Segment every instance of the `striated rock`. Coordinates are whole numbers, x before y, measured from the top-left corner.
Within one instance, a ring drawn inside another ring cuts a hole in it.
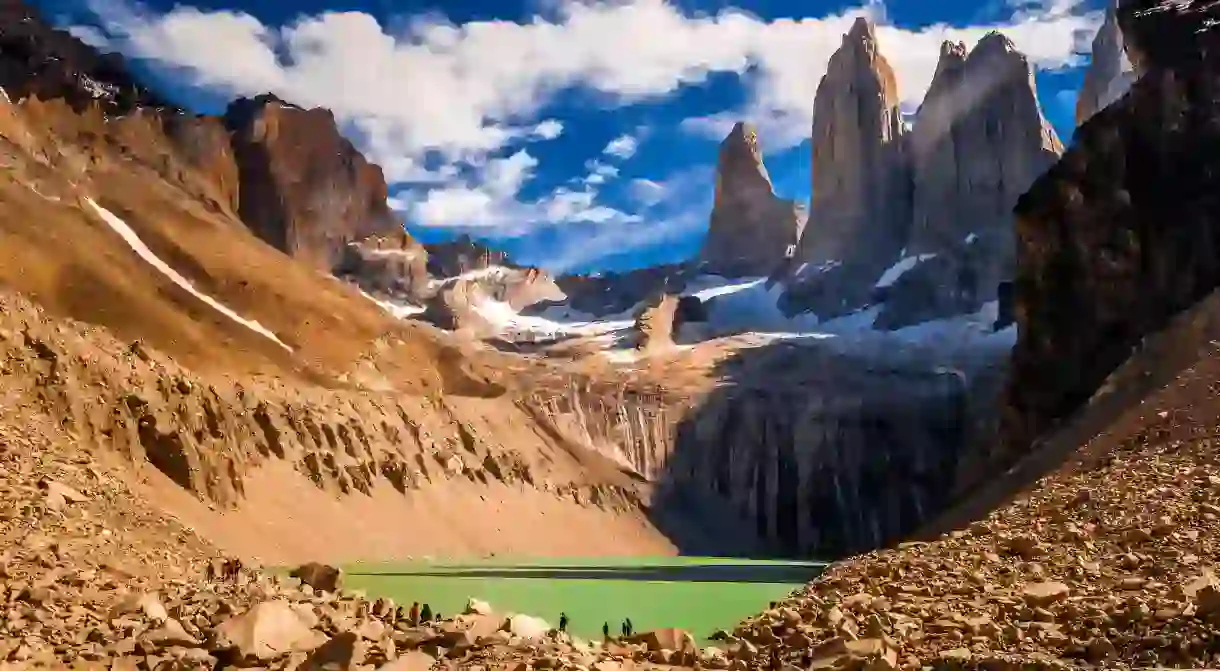
[[[1105,21],[1092,41],[1091,60],[1078,95],[1075,116],[1076,126],[1081,125],[1099,110],[1114,102],[1128,90],[1134,78],[1133,68],[1125,53],[1122,34],[1118,24],[1116,4],[1112,4],[1107,10]]]
[[[201,176],[212,202],[217,209],[235,216],[239,208],[239,192],[240,180],[237,163],[230,142],[229,132],[224,126],[222,120],[216,117],[181,114],[164,115],[163,129],[165,134],[185,163]]]
[[[708,272],[725,276],[766,275],[771,273],[796,246],[805,224],[805,211],[793,201],[777,198],[764,164],[755,129],[740,121],[721,144],[716,182],[715,200],[709,230],[700,255],[700,260]]]
[[[1077,130],[1074,147],[1021,198],[1016,208],[1020,264],[1014,291],[1018,332],[1006,410],[1003,459],[1013,460],[1084,404],[1110,374],[1136,350],[1144,338],[1165,326],[1173,315],[1199,301],[1220,284],[1220,230],[1213,175],[1220,156],[1220,108],[1216,104],[1220,67],[1216,32],[1201,28],[1220,11],[1210,3],[1162,3],[1155,12],[1139,11],[1152,4],[1123,2],[1117,13],[1129,54],[1142,74],[1125,97],[1095,114]]]
[[[338,130],[332,112],[321,108],[307,110],[293,106],[269,94],[250,99],[242,98],[229,105],[223,119],[230,132],[240,175],[240,217],[264,241],[292,256],[329,271],[338,262],[346,244],[366,237],[401,232],[402,224],[387,206],[387,186],[380,168],[368,162]]]
[[[875,273],[874,277],[898,257],[911,221],[902,136],[904,132],[895,73],[880,52],[872,22],[859,17],[830,60],[815,96],[813,134],[813,188],[808,224],[804,229],[796,256],[797,262],[817,266],[831,261],[860,267],[863,274]]]

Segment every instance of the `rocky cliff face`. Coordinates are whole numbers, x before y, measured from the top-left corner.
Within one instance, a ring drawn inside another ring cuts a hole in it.
[[[329,271],[341,257],[346,243],[368,237],[401,231],[403,225],[387,206],[387,187],[379,167],[368,163],[349,141],[340,134],[332,114],[323,108],[305,110],[266,95],[251,99],[241,99],[232,103],[224,115],[225,126],[230,130],[240,177],[240,217],[257,235],[276,248]]]
[[[843,142],[858,143],[859,130],[841,122],[827,127],[815,122],[815,204],[800,248],[813,249],[827,222],[844,220],[817,207],[819,188],[837,190],[841,210],[868,214],[851,220],[856,240],[837,254],[803,255],[785,290],[782,305],[789,314],[811,311],[822,317],[838,316],[869,303],[884,303],[874,326],[887,330],[977,310],[995,297],[998,284],[1014,272],[1011,206],[1030,183],[1062,152],[1062,146],[1040,109],[1029,63],[1004,36],[992,32],[967,53],[964,43],[944,43],[937,69],[911,132],[903,133],[899,124],[876,136],[887,140],[885,153],[868,148],[855,152],[862,157],[886,155],[884,174],[885,192],[860,188],[842,189],[835,185],[860,184],[858,161],[835,149]],[[852,110],[858,91],[875,91],[874,81],[884,81],[889,68],[878,55],[871,58],[878,75],[857,64],[854,71],[868,84],[853,83],[834,69],[877,51],[871,30],[862,19],[832,61],[831,69],[819,90],[819,100],[826,100],[815,113],[833,121],[835,110]],[[886,123],[900,124],[896,105],[897,92],[887,90],[881,99]],[[878,118],[871,92],[861,104],[864,119]],[[837,90],[846,99],[840,102],[828,92]],[[825,158],[818,159],[819,146],[824,146]],[[832,233],[829,239],[848,239]]]
[[[909,143],[912,167],[913,223],[907,248],[910,254],[938,253],[964,246],[969,235],[979,238],[1008,237],[1007,248],[1011,250],[1012,204],[1062,152],[1062,146],[1038,104],[1030,63],[1005,36],[993,32],[982,38],[967,56],[964,44],[944,43],[935,77],[918,112]],[[995,273],[984,280],[994,295]],[[995,262],[1012,262],[1010,257]]]
[[[708,234],[699,258],[707,271],[725,276],[768,275],[797,243],[805,224],[805,211],[793,201],[777,198],[764,164],[755,129],[750,125],[739,122],[721,145],[716,182],[715,201]]]
[[[100,54],[65,31],[57,30],[45,22],[38,11],[21,0],[3,0],[0,4],[0,85],[13,101],[33,95],[43,100],[62,99],[78,111],[97,105],[107,113],[123,114],[137,107],[170,109],[170,105],[139,84],[126,69],[124,59],[117,54]]]
[[[691,502],[724,529],[722,552],[748,550],[790,556],[834,557],[875,547],[906,535],[946,505],[958,472],[976,438],[986,432],[987,410],[998,389],[995,376],[977,378],[912,366],[872,371],[863,363],[811,348],[781,347],[742,357],[724,385],[696,395],[587,384],[535,392],[529,402],[568,439],[601,451],[662,488],[653,498],[654,513],[663,520],[668,507]]]
[[[334,269],[335,275],[353,280],[364,290],[372,294],[412,300],[423,298],[429,288],[428,259],[427,251],[405,232],[401,231],[394,234],[369,237],[363,240],[348,243]]]
[[[883,269],[895,260],[901,249],[910,220],[902,136],[904,129],[899,108],[898,86],[892,69],[880,51],[872,23],[862,18],[857,20],[829,62],[815,96],[813,134],[813,185],[809,221],[802,236],[797,256],[800,262],[817,265],[832,261]]]
[[[1080,407],[1149,334],[1163,327],[1172,315],[1194,304],[1220,284],[1220,210],[1214,177],[1220,150],[1220,75],[1220,38],[1208,26],[1220,12],[1213,3],[1144,3],[1134,1],[1121,3],[1117,16],[1130,54],[1141,76],[1125,97],[1092,116],[1077,130],[1075,146],[1020,199],[1016,209],[1019,269],[1015,286],[1015,309],[1019,332],[1007,396],[1004,451],[997,459],[1013,460]]]
[[[519,267],[511,261],[507,253],[492,249],[464,234],[458,238],[448,242],[424,244],[428,254],[428,273],[437,278],[455,277],[469,272],[486,269],[492,266]]]
[[[944,43],[935,77],[918,112],[915,126],[908,138],[912,180],[913,220],[906,251],[909,256],[929,258],[902,275],[886,292],[884,309],[877,322],[881,328],[898,328],[923,321],[976,311],[986,302],[995,300],[999,282],[1013,277],[1015,245],[1011,209],[1020,194],[1062,154],[1062,145],[1039,107],[1030,64],[1002,34],[990,32],[967,54],[964,44]]]
[[[1117,21],[1117,7],[1114,3],[1108,8],[1105,21],[1092,43],[1091,61],[1078,96],[1075,117],[1077,126],[1081,125],[1099,110],[1112,103],[1128,90],[1134,78],[1134,72],[1125,52],[1122,34]]]

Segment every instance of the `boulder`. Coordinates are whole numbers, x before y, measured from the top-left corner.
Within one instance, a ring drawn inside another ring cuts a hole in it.
[[[493,609],[489,603],[472,597],[468,599],[466,606],[464,610],[464,614],[471,615],[489,615],[493,613]]]
[[[523,614],[514,614],[507,617],[500,628],[516,636],[527,639],[538,638],[546,635],[552,628],[550,624],[543,619]]]
[[[290,577],[299,579],[302,583],[322,592],[333,592],[338,590],[341,584],[342,571],[335,567],[314,562],[301,565],[289,573]]]
[[[318,624],[317,617],[304,606],[296,606],[282,598],[259,603],[248,610],[221,623],[214,631],[215,650],[233,650],[240,659],[271,660],[291,651],[310,651],[326,642],[327,637],[313,628]]]

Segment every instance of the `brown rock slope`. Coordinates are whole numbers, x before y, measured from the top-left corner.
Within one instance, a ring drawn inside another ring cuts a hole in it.
[[[538,533],[549,525],[589,529],[589,547],[671,553],[673,547],[644,521],[641,496],[619,467],[592,459],[552,437],[520,402],[491,359],[424,326],[403,324],[341,282],[289,258],[253,235],[234,215],[231,173],[210,169],[222,136],[212,121],[140,109],[108,118],[97,104],[78,112],[62,100],[0,102],[0,152],[8,169],[0,176],[0,326],[7,374],[26,399],[65,427],[82,446],[122,455],[133,465],[132,486],[157,503],[187,518],[225,548],[274,560],[405,555],[422,551],[475,552],[529,547],[539,553],[573,553],[580,534]],[[123,235],[131,236],[213,304],[182,287],[136,252]],[[217,305],[265,328],[271,338],[225,314]],[[131,232],[112,230],[104,211],[126,223]]]

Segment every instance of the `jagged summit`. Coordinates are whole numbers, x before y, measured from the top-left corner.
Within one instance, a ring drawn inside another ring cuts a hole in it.
[[[875,22],[867,16],[859,16],[854,21],[850,29],[844,36],[844,41],[858,42],[867,40],[872,41],[876,40]]]
[[[715,201],[708,232],[700,257],[707,271],[732,276],[769,274],[799,239],[805,224],[805,212],[793,201],[780,199],[774,194],[772,182],[765,166],[756,131],[749,123],[738,122],[721,144],[716,178]]]
[[[1116,4],[1111,4],[1107,10],[1105,21],[1092,41],[1091,58],[1077,101],[1075,120],[1078,127],[1098,111],[1118,99],[1129,87],[1134,77],[1134,72],[1125,52],[1122,34],[1118,24]]]
[[[855,257],[882,268],[898,253],[907,219],[902,192],[902,137],[904,130],[894,69],[879,51],[871,20],[859,18],[829,61],[826,72],[818,86],[814,102],[812,188],[810,219],[796,256],[802,262],[816,265]]]

